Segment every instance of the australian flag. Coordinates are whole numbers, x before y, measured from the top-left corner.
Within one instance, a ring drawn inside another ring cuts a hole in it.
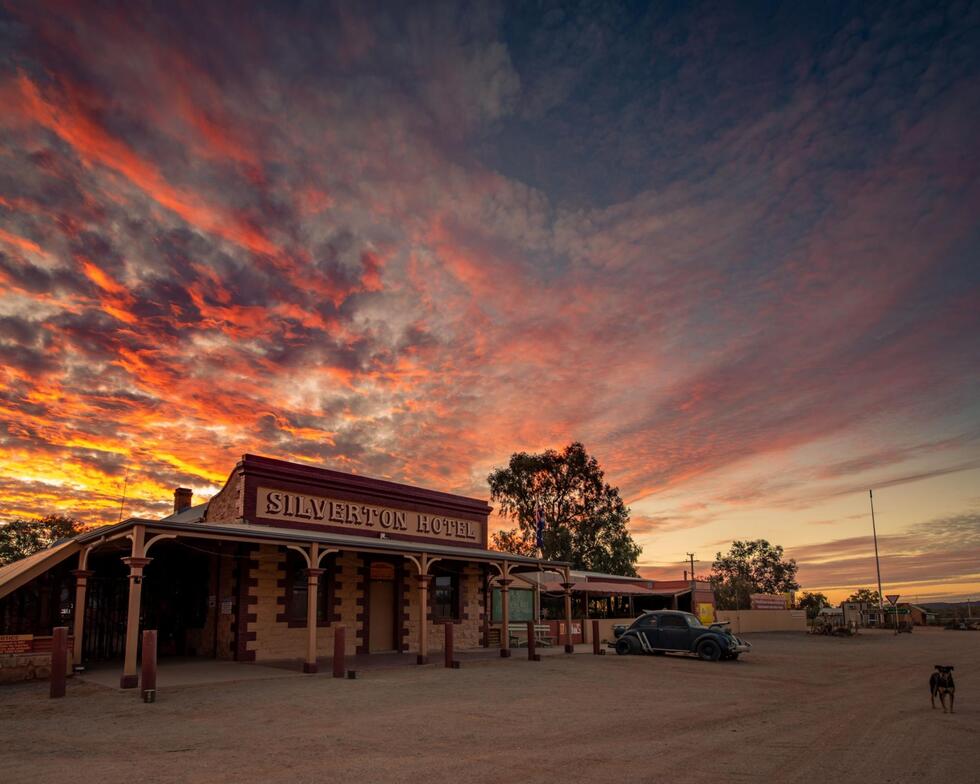
[[[537,505],[535,512],[536,534],[536,546],[539,550],[543,550],[545,521],[543,510],[540,505]]]

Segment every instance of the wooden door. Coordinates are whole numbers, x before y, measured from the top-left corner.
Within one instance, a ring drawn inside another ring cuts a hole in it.
[[[369,652],[389,652],[395,650],[394,628],[395,592],[395,580],[386,580],[372,579],[369,584]]]

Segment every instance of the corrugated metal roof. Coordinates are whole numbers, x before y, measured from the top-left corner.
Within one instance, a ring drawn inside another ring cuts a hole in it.
[[[571,573],[573,577],[591,581],[608,582],[619,582],[630,581],[634,584],[644,583],[648,587],[653,583],[653,579],[636,576],[628,576],[603,573],[581,570],[573,570]]]
[[[432,543],[339,534],[328,532],[259,525],[243,522],[181,522],[174,519],[154,520],[134,518],[115,525],[101,528],[76,538],[83,543],[101,536],[110,536],[135,524],[145,525],[150,533],[178,533],[205,537],[209,534],[231,536],[249,540],[297,544],[316,542],[344,549],[381,552],[398,552],[419,553],[463,559],[502,561],[537,566],[566,567],[564,562],[547,561],[496,551]]]
[[[0,567],[0,599],[45,571],[61,562],[78,551],[80,547],[76,537],[61,540],[50,547],[7,565]]]
[[[195,523],[203,521],[205,513],[208,507],[209,501],[201,504],[188,507],[180,512],[174,513],[163,518],[164,521],[183,522]]]
[[[211,523],[194,522],[207,504],[202,504],[161,520],[132,518],[113,525],[100,527],[61,541],[44,550],[0,568],[0,597],[5,596],[77,552],[83,545],[118,534],[136,524],[145,525],[150,536],[156,533],[174,533],[205,538],[209,535],[230,536],[252,541],[266,541],[282,544],[302,544],[314,542],[343,549],[374,552],[419,553],[462,560],[501,561],[541,568],[545,566],[564,568],[567,563],[541,560],[497,551],[432,543],[377,538],[231,522]]]
[[[690,589],[680,591],[670,590],[660,590],[624,583],[602,582],[591,581],[587,582],[576,581],[572,588],[573,592],[578,592],[607,595],[637,595],[660,596],[676,596],[688,593]],[[545,590],[557,590],[553,587],[549,587]],[[556,582],[557,589],[561,589]]]

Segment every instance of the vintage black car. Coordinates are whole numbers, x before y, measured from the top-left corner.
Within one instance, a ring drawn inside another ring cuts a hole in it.
[[[673,610],[646,611],[627,628],[618,628],[614,630],[617,638],[613,646],[619,655],[649,653],[661,655],[668,652],[676,652],[696,654],[702,659],[712,661],[723,660],[737,660],[740,654],[750,650],[751,645],[732,634],[726,622],[704,626],[697,616],[690,613]]]

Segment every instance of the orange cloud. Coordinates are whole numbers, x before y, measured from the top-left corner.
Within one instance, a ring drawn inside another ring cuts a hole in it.
[[[170,185],[162,175],[156,166],[140,157],[122,141],[111,136],[96,122],[88,116],[80,104],[78,91],[69,84],[63,85],[65,104],[59,107],[43,97],[34,82],[21,73],[18,78],[21,95],[21,105],[32,120],[54,132],[73,147],[82,158],[105,166],[121,174],[156,202],[175,213],[193,226],[226,239],[256,253],[275,255],[279,250],[255,227],[203,202],[200,198]]]

